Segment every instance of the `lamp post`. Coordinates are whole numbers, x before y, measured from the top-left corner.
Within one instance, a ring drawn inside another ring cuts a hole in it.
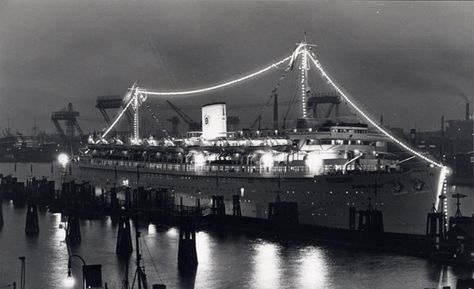
[[[64,182],[66,178],[67,170],[67,165],[69,164],[70,160],[69,156],[65,153],[60,153],[57,158],[58,163],[62,166],[62,182]]]
[[[65,169],[70,160],[68,155],[65,153],[60,153],[57,158],[57,161],[61,164],[64,169]]]
[[[20,285],[20,289],[25,289],[26,279],[26,274],[25,261],[26,257],[22,256],[20,256],[19,259],[21,262],[21,268]],[[13,284],[16,286],[16,283]]]
[[[99,264],[91,265],[87,265],[84,259],[78,255],[74,254],[69,256],[68,263],[68,271],[67,276],[64,282],[65,287],[70,288],[74,288],[75,281],[72,276],[71,269],[71,262],[73,257],[79,258],[83,264],[82,269],[82,289],[89,288],[95,288],[99,287],[102,288],[102,280],[101,265]]]
[[[68,270],[66,280],[65,278],[64,283],[65,287],[69,288],[73,288],[75,284],[75,280],[72,276],[71,271],[71,259],[74,257],[79,258],[81,261],[83,265],[83,269],[84,271],[84,267],[87,266],[85,261],[81,256],[74,254],[72,255],[70,255],[68,259]],[[85,282],[84,277],[84,273],[83,271],[82,282],[82,288],[84,288]]]

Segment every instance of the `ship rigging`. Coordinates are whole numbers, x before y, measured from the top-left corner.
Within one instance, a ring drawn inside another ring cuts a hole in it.
[[[312,190],[328,190],[331,195],[334,187],[349,195],[349,189],[354,189],[375,178],[380,185],[393,188],[393,193],[385,193],[389,202],[400,202],[404,194],[414,194],[417,203],[430,206],[433,202],[437,208],[446,208],[446,198],[440,203],[440,196],[446,194],[448,169],[444,165],[417,151],[398,138],[376,121],[358,105],[353,97],[340,86],[321,64],[314,51],[314,45],[302,41],[291,54],[257,71],[235,79],[215,85],[198,89],[171,91],[157,91],[140,88],[135,82],[123,99],[123,108],[100,136],[89,139],[88,152],[82,158],[83,168],[94,169],[101,167],[121,168],[126,176],[132,168],[149,171],[151,184],[165,185],[174,190],[177,179],[193,180],[189,187],[178,185],[181,189],[178,195],[192,198],[196,191],[207,190],[210,195],[213,189],[205,185],[220,172],[224,173],[229,182],[236,186],[235,190],[264,190],[269,193],[260,195],[257,203],[248,204],[251,216],[263,217],[260,207],[273,198],[274,191],[263,185],[268,178],[283,178],[288,193],[301,186],[302,194],[318,193]],[[295,129],[278,129],[278,112],[274,109],[274,130],[227,131],[226,122],[227,115],[225,103],[213,103],[202,107],[202,131],[190,131],[185,138],[174,139],[167,137],[161,140],[140,137],[139,107],[149,98],[168,96],[174,97],[209,92],[250,80],[274,69],[283,69],[283,73],[269,97],[277,103],[276,92],[281,82],[290,71],[298,71],[298,107],[300,116]],[[329,103],[337,115],[339,103],[343,103],[369,124],[338,121],[312,124],[318,103]],[[110,133],[121,119],[131,111],[134,130],[128,143],[110,137]],[[308,73],[311,69],[319,73],[323,81],[335,91],[335,95],[312,96],[309,82]],[[395,143],[409,154],[429,164],[421,166],[405,165],[411,158],[406,158],[401,161],[387,151],[387,141]],[[342,222],[340,208],[334,208],[334,224]],[[313,211],[312,215],[303,214],[309,223],[315,223]],[[407,187],[414,187],[410,193],[406,192]],[[428,188],[435,188],[432,193],[428,192]],[[315,202],[307,210],[312,210]],[[307,114],[312,109],[312,116]],[[371,130],[368,124],[376,130]],[[309,206],[303,201],[303,206]],[[412,202],[413,198],[405,201]]]

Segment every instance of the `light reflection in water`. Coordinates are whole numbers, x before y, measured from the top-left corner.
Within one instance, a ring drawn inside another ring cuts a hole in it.
[[[54,241],[58,243],[61,242],[65,241],[66,233],[66,227],[65,223],[62,223],[61,218],[61,214],[59,213],[55,213],[53,214],[52,214],[54,219],[53,224],[53,228],[57,228],[53,231],[54,233]]]
[[[211,240],[207,232],[198,232],[196,235],[196,247],[198,258],[199,266],[204,267],[202,266],[209,267],[211,262],[212,261],[210,257],[211,253],[211,247],[213,247],[211,243]]]
[[[296,244],[281,245],[251,237],[222,237],[212,233],[202,232],[197,233],[197,249],[199,260],[196,276],[187,278],[178,273],[177,264],[178,241],[179,233],[177,228],[161,231],[159,226],[155,228],[149,227],[149,237],[143,234],[152,257],[145,246],[141,247],[149,283],[165,283],[170,288],[182,289],[189,288],[319,288],[341,288],[396,289],[403,288],[403,284],[413,284],[412,288],[441,288],[445,286],[455,286],[457,278],[465,279],[473,276],[472,269],[465,268],[441,267],[423,259],[417,258],[341,250],[334,248],[305,246]],[[5,201],[3,205],[4,226],[0,231],[0,286],[18,280],[20,267],[18,256],[27,256],[27,288],[63,288],[63,281],[67,274],[68,253],[66,245],[64,228],[59,228],[61,214],[39,213],[40,235],[34,238],[27,237],[24,232],[26,208],[15,208],[11,202]],[[108,217],[105,221],[81,222],[82,243],[73,250],[83,256],[90,263],[102,264],[103,279],[108,282],[110,288],[120,288],[123,277],[123,264],[119,263],[115,251],[117,228]],[[13,172],[13,164],[0,164],[0,173],[7,174]],[[75,259],[73,263],[74,276],[81,277],[81,262]],[[51,164],[46,164],[44,173],[37,175],[49,175]],[[25,164],[23,172],[30,173],[30,164]],[[34,164],[34,172],[39,171],[39,165]],[[22,164],[18,164],[17,177],[21,169]],[[134,261],[132,256],[131,269]]]
[[[301,257],[300,255],[301,262],[298,267],[297,271],[299,272],[299,282],[301,288],[323,288],[326,283],[327,269],[326,262],[324,258],[323,252],[319,249],[315,247],[310,246],[305,248],[301,250]]]
[[[148,235],[155,235],[157,232],[156,227],[157,226],[153,224],[149,224],[147,230]]]
[[[254,249],[255,253],[253,259],[254,272],[253,277],[253,282],[254,288],[280,288],[280,275],[281,261],[279,253],[280,253],[280,247],[278,244],[267,242],[262,242],[254,245]]]
[[[436,288],[442,289],[443,288],[447,285],[456,283],[457,277],[458,276],[454,276],[452,271],[450,270],[448,270],[448,266],[443,265],[440,269],[439,274],[439,280],[437,284]],[[473,273],[473,278],[474,276],[474,271]]]
[[[166,235],[169,237],[174,238],[178,238],[179,236],[179,232],[177,228],[175,227],[170,228],[167,232],[166,230]]]

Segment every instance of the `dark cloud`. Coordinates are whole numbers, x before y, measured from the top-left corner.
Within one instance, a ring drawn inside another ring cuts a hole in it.
[[[432,2],[322,1],[318,2],[270,1],[162,1],[91,0],[77,1],[44,0],[40,4],[30,0],[5,0],[0,2],[0,126],[5,126],[8,117],[18,130],[29,129],[35,117],[42,128],[52,130],[49,114],[71,102],[81,111],[85,129],[98,129],[100,124],[93,121],[101,118],[94,107],[96,95],[121,94],[136,80],[144,87],[162,90],[199,87],[235,77],[263,66],[289,53],[306,30],[309,41],[318,44],[317,53],[329,72],[370,111],[377,116],[383,114],[386,121],[397,126],[435,128],[442,113],[449,118],[462,117],[464,99],[472,99],[474,64],[474,2]],[[185,106],[190,115],[199,120],[199,106],[209,101],[226,100],[231,113],[238,113],[249,122],[253,120],[282,72],[276,71],[251,82],[207,95],[173,99],[177,104]],[[158,115],[164,120],[172,114],[161,98],[150,101],[165,110]],[[294,87],[285,81],[281,93],[281,100],[288,102]]]

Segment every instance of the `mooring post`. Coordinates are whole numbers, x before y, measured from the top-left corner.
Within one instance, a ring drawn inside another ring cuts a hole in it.
[[[133,250],[130,226],[130,219],[127,211],[122,210],[120,216],[118,227],[118,231],[116,249],[116,253],[121,257],[125,259],[129,258]]]
[[[111,197],[110,210],[111,218],[114,223],[117,221],[117,218],[120,213],[120,207],[119,202],[117,196],[117,191],[115,185],[111,188],[110,193]]]
[[[73,211],[68,214],[68,218],[66,232],[66,242],[72,245],[80,244],[81,240],[81,236],[79,218],[76,212],[74,211]]]
[[[13,203],[15,207],[22,207],[25,205],[26,201],[26,193],[25,186],[23,182],[17,182],[16,178],[12,178],[12,189],[13,199]]]
[[[27,201],[30,201],[36,203],[38,202],[38,189],[39,183],[34,176],[31,179],[27,180],[26,185],[26,195]]]
[[[431,250],[435,250],[439,249],[439,243],[445,238],[444,213],[442,212],[437,212],[435,208],[434,203],[431,212],[427,214],[426,234],[429,238]]]
[[[469,278],[467,279],[457,279],[456,285],[456,289],[465,289],[474,288],[474,278]],[[442,288],[444,289],[444,287]]]
[[[369,202],[367,209],[363,211],[359,211],[359,221],[358,230],[367,232],[376,233],[384,233],[383,215],[382,211],[376,209],[372,207],[371,198],[368,198]]]
[[[39,233],[39,227],[38,218],[37,207],[35,203],[29,203],[27,209],[25,232],[27,236],[37,236]]]
[[[354,206],[350,206],[349,209],[349,229],[350,231],[354,231],[355,230],[356,218],[356,210]]]
[[[216,214],[217,216],[217,211],[216,196],[212,196],[211,199],[211,214],[215,216]]]
[[[225,205],[223,196],[214,195],[213,197],[212,195],[212,205],[211,210],[213,215],[216,216],[221,216],[219,217],[225,216]]]
[[[225,211],[225,207],[224,198],[223,196],[217,196],[217,212],[219,216],[224,216],[226,215]]]
[[[184,271],[193,270],[197,268],[198,262],[196,248],[196,233],[194,224],[189,216],[181,216],[180,221],[179,241],[178,258],[178,265],[179,269]]]
[[[201,207],[200,198],[198,198],[200,197],[196,198],[196,215],[199,217],[203,216],[202,215],[202,211]]]
[[[268,209],[268,219],[270,223],[274,226],[275,234],[277,238],[285,237],[289,234],[296,229],[299,224],[299,218],[298,207],[296,202],[283,202],[278,200],[275,202],[270,202]]]
[[[139,186],[137,189],[136,194],[136,201],[135,199],[136,204],[136,208],[140,208],[143,209],[145,204],[144,203],[145,197],[146,199],[144,187],[143,186]]]
[[[0,194],[0,229],[2,228],[4,223],[3,214],[3,199],[2,195],[3,195],[1,191]]]
[[[21,266],[20,283],[20,289],[25,289],[26,281],[26,270],[25,261],[26,257],[24,256],[20,256],[19,259],[21,262]]]
[[[105,192],[104,188],[101,188],[100,197],[101,205],[104,209],[106,206],[106,199]]]
[[[129,187],[125,187],[125,207],[129,209],[132,208],[131,200],[131,196],[130,193],[131,195],[130,189]]]
[[[233,195],[233,216],[242,216],[241,209],[240,200],[240,196],[238,195]]]
[[[272,222],[278,225],[288,226],[292,227],[299,224],[298,211],[297,202],[285,202],[279,201],[281,202],[273,202],[269,203],[269,210],[268,219]]]

